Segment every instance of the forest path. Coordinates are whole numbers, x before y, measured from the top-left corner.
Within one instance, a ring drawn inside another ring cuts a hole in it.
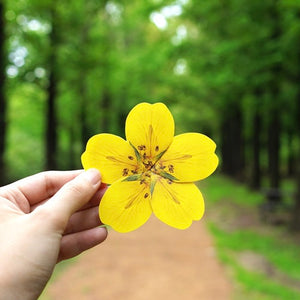
[[[64,269],[48,287],[46,293],[46,299],[57,300],[113,300],[117,299],[128,300],[163,300],[168,299],[177,300],[226,300],[230,299],[232,287],[226,276],[223,266],[217,260],[211,238],[206,229],[203,221],[196,222],[188,229],[183,231],[174,229],[158,221],[155,217],[151,217],[147,223],[137,230],[130,233],[122,234],[110,230],[107,241],[83,254],[71,264]]]

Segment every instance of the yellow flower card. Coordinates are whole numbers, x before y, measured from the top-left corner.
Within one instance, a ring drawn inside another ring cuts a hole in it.
[[[136,229],[145,223],[153,212],[158,219],[171,226],[180,229],[185,229],[189,227],[193,220],[200,220],[204,212],[204,201],[201,193],[194,182],[205,178],[214,172],[218,164],[218,158],[215,153],[216,145],[209,137],[199,133],[187,133],[174,136],[174,119],[168,108],[162,103],[151,104],[147,103],[140,103],[133,108],[127,117],[125,126],[126,140],[112,134],[103,133],[91,137],[81,158],[84,169],[96,168],[102,173],[102,182],[110,184],[99,205],[99,215],[102,222],[120,232],[128,232]]]

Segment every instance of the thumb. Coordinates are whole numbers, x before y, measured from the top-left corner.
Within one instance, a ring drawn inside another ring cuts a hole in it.
[[[56,214],[60,218],[67,223],[71,215],[89,201],[99,188],[101,181],[101,175],[97,169],[90,169],[85,171],[79,175],[74,179],[65,184],[47,203],[48,209],[51,209],[52,213]]]

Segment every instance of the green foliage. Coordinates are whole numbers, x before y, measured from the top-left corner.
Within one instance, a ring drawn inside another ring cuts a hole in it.
[[[80,156],[89,137],[100,132],[109,132],[124,136],[124,124],[127,113],[136,104],[142,101],[156,102],[163,101],[169,106],[176,120],[176,132],[192,131],[203,132],[217,141],[219,154],[223,154],[226,141],[230,145],[229,156],[239,159],[235,150],[240,149],[246,163],[239,165],[244,180],[251,175],[253,163],[253,119],[257,113],[262,119],[260,132],[261,142],[261,169],[266,172],[269,159],[267,151],[268,134],[267,129],[275,110],[279,111],[282,132],[280,138],[283,143],[280,155],[284,159],[280,166],[281,173],[286,172],[291,154],[296,155],[299,144],[298,121],[299,76],[300,7],[297,1],[270,0],[266,1],[223,1],[215,0],[198,2],[194,0],[186,1],[132,1],[128,3],[121,1],[72,0],[67,2],[26,0],[18,1],[6,0],[6,30],[8,55],[6,88],[9,104],[9,115],[14,114],[12,110],[17,97],[23,111],[31,110],[35,117],[18,120],[19,116],[9,117],[8,129],[10,133],[6,154],[8,173],[16,177],[43,169],[45,165],[45,138],[46,110],[50,76],[53,70],[57,87],[55,99],[58,143],[57,155],[58,169],[80,168]],[[19,161],[15,167],[12,156],[20,151],[12,146],[11,135],[24,138],[28,136],[40,151],[36,163],[31,164],[32,154],[28,150],[32,144],[22,147],[28,151],[18,155]],[[33,93],[39,95],[40,102],[31,102],[25,108],[27,94],[23,93],[24,85],[31,89]],[[34,126],[39,134],[30,134]],[[236,120],[237,124],[228,124],[228,120]],[[55,28],[55,42],[53,46],[53,32]],[[289,145],[289,139],[293,139],[293,145]],[[33,124],[36,117],[39,121]]]
[[[44,95],[43,91],[34,88],[30,85],[24,84],[15,92],[14,92],[10,99],[8,120],[11,125],[9,128],[7,142],[7,151],[6,158],[10,167],[8,171],[7,177],[11,179],[15,179],[33,174],[43,169],[44,135],[44,121],[43,117],[44,105]]]

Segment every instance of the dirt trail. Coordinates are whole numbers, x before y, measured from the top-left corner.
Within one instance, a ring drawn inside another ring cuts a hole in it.
[[[108,239],[105,243],[85,253],[71,265],[67,267],[47,289],[47,297],[52,300],[82,300],[113,300],[117,299],[128,300],[164,300],[168,299],[177,300],[225,300],[230,299],[231,287],[223,268],[217,260],[211,238],[207,232],[203,221],[195,222],[189,229],[182,231],[171,228],[152,217],[146,224],[134,232],[121,234],[110,230]]]

